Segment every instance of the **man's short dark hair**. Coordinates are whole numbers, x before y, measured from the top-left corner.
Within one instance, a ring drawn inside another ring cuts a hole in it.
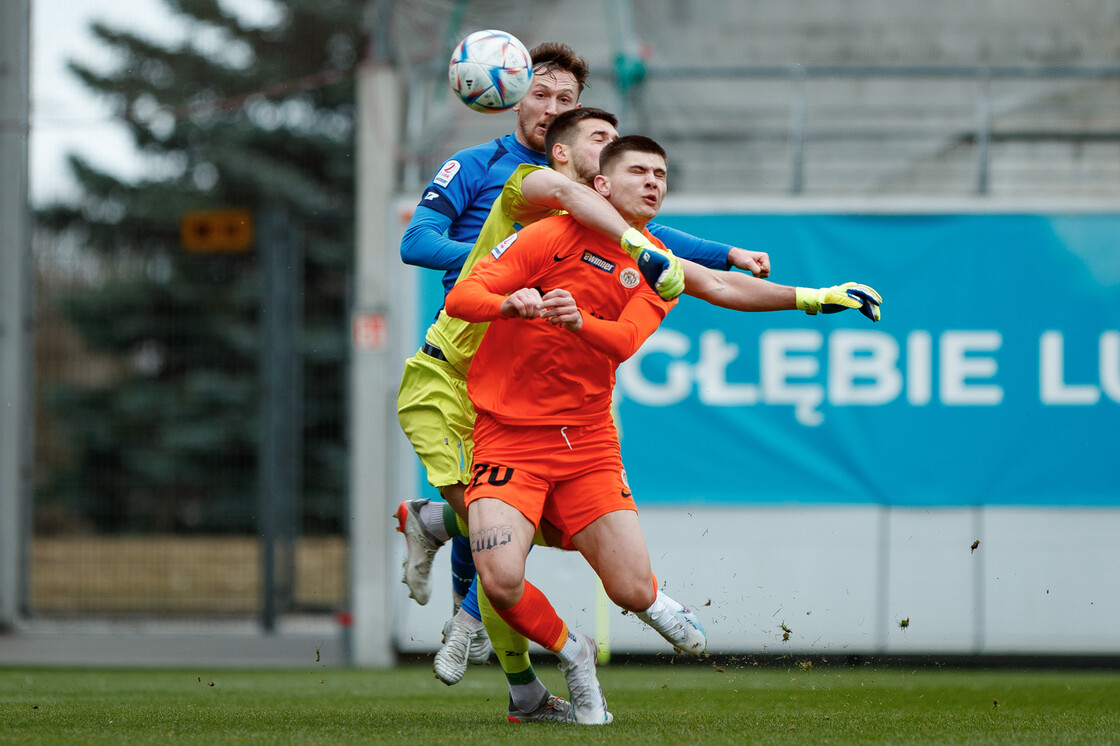
[[[605,173],[611,164],[623,157],[628,152],[648,153],[658,155],[667,161],[666,151],[656,142],[648,137],[640,135],[628,135],[619,138],[605,146],[602,150],[600,156],[600,173]]]
[[[545,151],[551,164],[553,145],[561,142],[568,145],[573,144],[579,123],[588,119],[595,119],[604,121],[616,128],[619,122],[615,115],[604,110],[592,107],[584,107],[570,110],[562,113],[555,118],[550,125],[546,134]]]
[[[546,73],[555,70],[567,71],[573,75],[578,85],[579,94],[583,92],[589,73],[589,67],[584,58],[576,54],[574,50],[566,44],[558,42],[545,42],[530,50],[534,75]]]

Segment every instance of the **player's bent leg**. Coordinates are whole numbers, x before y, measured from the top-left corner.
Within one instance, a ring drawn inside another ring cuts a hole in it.
[[[587,636],[572,634],[542,592],[529,582],[523,580],[523,591],[517,603],[508,608],[495,607],[495,611],[516,631],[558,655],[561,661],[560,666],[569,687],[570,702],[574,708],[576,721],[582,724],[607,724],[613,719],[606,709],[606,704],[595,672],[596,656],[595,645]]]
[[[608,597],[617,605],[626,610],[634,612],[644,611],[655,599],[655,589],[652,585],[652,570],[647,549],[636,512],[632,510],[617,510],[601,516],[574,535],[571,540],[574,547],[585,557],[602,581]]]
[[[525,559],[528,553],[535,527],[518,509],[498,499],[485,497],[472,501],[469,506],[469,522],[471,534],[471,545],[482,584],[486,594],[496,609],[508,608],[520,601],[524,583]]]
[[[635,511],[621,510],[603,515],[573,537],[573,544],[583,553],[602,580],[608,596],[618,605],[633,612],[661,635],[680,652],[699,656],[706,648],[706,632],[693,612],[658,590],[650,568],[648,553]]]
[[[562,549],[566,551],[575,551],[565,540],[561,530],[543,518],[531,542],[536,545]],[[469,533],[468,523],[465,518],[466,513],[459,515],[448,502],[443,502],[443,516],[444,526],[449,538],[468,537]]]
[[[544,722],[576,723],[574,709],[569,702],[560,697],[552,695],[538,677],[528,656],[529,642],[527,638],[513,630],[496,612],[482,588],[478,588],[477,595],[482,618],[500,664],[506,677],[509,691],[508,721],[515,723]]]
[[[426,355],[421,351],[406,361],[397,400],[398,421],[426,471],[428,482],[440,489],[446,498],[462,507],[463,484],[470,479],[469,465],[473,446],[472,438],[475,416],[462,375],[448,363]],[[416,542],[409,533],[406,517],[401,515],[401,529],[409,541],[410,560],[405,569],[411,596],[424,605],[430,597],[429,577],[432,547],[423,541]]]

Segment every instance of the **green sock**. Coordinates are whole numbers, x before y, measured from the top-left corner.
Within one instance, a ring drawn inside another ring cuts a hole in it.
[[[467,523],[459,517],[450,504],[444,502],[443,511],[443,520],[444,526],[450,538],[463,537],[468,537]]]

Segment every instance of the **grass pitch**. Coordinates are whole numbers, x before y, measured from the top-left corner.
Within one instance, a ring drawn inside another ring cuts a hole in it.
[[[600,678],[616,722],[606,727],[507,724],[504,679],[496,665],[471,669],[460,685],[445,687],[426,666],[404,666],[391,671],[312,669],[300,671],[92,670],[0,668],[0,744],[171,744],[349,744],[372,743],[421,744],[590,743],[925,744],[1120,744],[1120,673],[1072,671],[1023,672],[826,666],[781,668],[721,663],[717,665],[613,665],[601,668]],[[539,661],[537,671],[555,693],[566,692],[562,678],[549,661]]]

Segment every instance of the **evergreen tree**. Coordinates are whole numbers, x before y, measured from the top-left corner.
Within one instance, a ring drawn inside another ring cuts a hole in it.
[[[84,195],[80,204],[54,205],[39,212],[41,226],[73,237],[102,260],[99,281],[61,299],[60,310],[92,352],[113,362],[111,377],[44,391],[70,454],[66,471],[40,483],[37,499],[84,513],[103,530],[251,530],[255,527],[260,279],[258,254],[189,254],[180,247],[179,222],[186,211],[217,208],[280,209],[303,231],[305,252],[304,330],[300,348],[304,363],[304,530],[339,530],[345,496],[346,460],[344,416],[347,340],[347,291],[353,239],[354,68],[364,46],[363,3],[334,0],[276,0],[279,19],[262,27],[248,25],[217,0],[164,0],[187,31],[182,43],[163,43],[96,23],[91,32],[118,53],[116,64],[105,72],[71,60],[71,69],[88,87],[109,100],[151,169],[138,183],[127,183],[73,156],[70,163]]]

